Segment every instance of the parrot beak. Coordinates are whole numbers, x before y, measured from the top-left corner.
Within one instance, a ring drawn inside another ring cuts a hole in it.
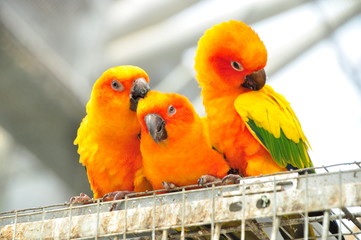
[[[157,144],[161,141],[167,139],[167,132],[165,128],[165,123],[164,119],[157,114],[151,113],[152,114],[147,114],[144,118],[145,123],[150,134],[153,139]]]
[[[266,75],[264,69],[261,69],[261,70],[254,72],[246,76],[244,81],[241,86],[248,89],[256,91],[262,89],[265,84],[266,80]]]
[[[136,111],[139,99],[142,98],[144,98],[150,89],[149,85],[144,78],[139,78],[134,81],[131,89],[130,98],[130,108],[132,111]]]

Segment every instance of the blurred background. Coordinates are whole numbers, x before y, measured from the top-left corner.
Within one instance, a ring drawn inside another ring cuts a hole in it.
[[[269,52],[267,71],[269,84],[286,97],[294,109],[312,146],[311,156],[315,166],[357,161],[361,159],[361,0],[227,0],[184,0],[180,1],[164,0],[80,0],[76,1],[38,0],[0,0],[0,211],[35,207],[64,202],[81,192],[91,194],[84,169],[78,162],[78,156],[73,142],[79,124],[85,113],[85,107],[94,81],[107,69],[113,66],[129,64],[136,65],[146,70],[151,78],[151,88],[161,91],[182,93],[192,100],[199,114],[204,115],[198,84],[194,79],[193,60],[197,41],[204,31],[215,24],[232,19],[242,20],[253,27],[264,42]]]

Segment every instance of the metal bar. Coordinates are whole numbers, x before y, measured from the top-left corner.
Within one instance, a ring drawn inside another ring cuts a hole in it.
[[[247,221],[248,230],[249,229],[256,235],[258,239],[263,240],[269,240],[269,237],[267,235],[259,225],[257,225],[257,221],[255,220],[251,220]]]
[[[220,223],[216,223],[215,226],[214,233],[213,231],[212,238],[214,240],[219,240],[220,238],[221,228],[222,224]]]
[[[42,240],[43,238],[44,227],[45,213],[45,209],[43,208],[42,214],[42,218],[41,233],[41,238],[40,239]]]
[[[69,221],[68,228],[67,239],[68,239],[70,240],[71,238],[72,220],[72,208],[73,208],[72,204],[70,204],[69,209]]]
[[[286,220],[282,219],[281,220],[280,227],[288,225],[296,225],[304,223],[304,219],[300,217],[301,218],[295,218]],[[271,222],[271,220],[267,222],[259,222],[255,223],[258,228],[269,228],[273,226],[273,218]],[[309,223],[317,223],[322,222],[324,217],[322,216],[319,216],[315,217],[308,217],[309,219]],[[347,218],[345,214],[341,214],[341,216],[337,215],[330,215],[330,221],[338,220],[340,216],[342,220]],[[248,231],[252,231],[252,227],[247,224],[245,230]],[[361,217],[361,212],[357,212],[359,213],[354,213],[352,214],[356,217]],[[199,224],[189,224],[189,226],[196,226]],[[220,221],[220,223],[225,223],[228,221]],[[228,229],[227,227],[223,227],[222,230],[223,233],[223,229]],[[229,229],[233,229],[233,226],[232,228]],[[239,227],[238,230],[239,232]]]
[[[279,217],[275,217],[273,221],[272,229],[271,238],[270,240],[276,240],[277,238],[277,233],[280,226],[281,218]]]
[[[128,210],[128,195],[125,195],[124,202],[124,206],[125,210],[124,215],[124,220],[125,222],[123,230],[123,239],[125,240],[126,238],[127,228]]]
[[[361,229],[361,224],[357,219],[347,208],[343,207],[341,209],[345,214],[348,220],[352,221],[358,228],[360,231]]]
[[[322,235],[323,225],[321,231],[320,233],[319,229],[315,228],[311,223],[312,223],[309,218],[309,225],[311,228],[314,235],[313,238],[317,239],[316,238],[317,236],[321,237]]]
[[[110,202],[102,202],[81,206],[70,206],[66,208],[51,209],[49,206],[29,211],[20,211],[10,216],[1,215],[0,222],[0,235],[10,239],[18,239],[20,231],[24,238],[46,239],[50,237],[61,238],[73,238],[77,236],[84,238],[94,237],[94,225],[98,227],[97,233],[98,237],[123,235],[123,239],[139,235],[153,236],[157,239],[161,239],[161,234],[157,235],[157,231],[161,232],[165,229],[188,229],[182,234],[184,238],[193,234],[191,227],[196,226],[211,225],[213,217],[214,231],[202,228],[196,232],[200,236],[207,235],[215,237],[217,224],[223,224],[219,230],[221,234],[233,231],[248,236],[249,230],[261,238],[256,229],[273,228],[276,221],[280,221],[278,228],[283,226],[304,223],[304,218],[299,214],[303,212],[326,211],[336,208],[345,208],[356,218],[361,216],[361,211],[348,207],[361,206],[361,169],[357,166],[356,170],[333,172],[322,174],[310,174],[306,177],[297,175],[288,180],[287,174],[275,175],[270,177],[244,178],[241,184],[236,185],[214,186],[210,188],[187,190],[183,188],[181,192],[175,192],[157,195],[155,190],[151,196],[141,197]],[[333,216],[330,211],[329,221],[338,220],[343,224],[344,220],[351,215],[344,212]],[[325,221],[324,216],[307,217],[308,224]],[[121,202],[117,211],[109,212],[106,207],[116,202]],[[271,199],[270,205],[256,204],[260,199]],[[284,215],[295,215],[300,217],[287,220],[279,219]],[[226,227],[228,222],[232,222],[234,229]],[[321,192],[318,187],[320,182],[324,185]],[[168,235],[171,239],[173,235],[171,231]],[[159,211],[165,218],[158,216]],[[350,234],[354,234],[355,230],[350,230]],[[162,204],[158,204],[158,200],[162,200]],[[261,222],[255,220],[263,218]],[[273,191],[268,190],[273,186]],[[273,234],[278,234],[278,229]],[[181,233],[178,231],[178,238]],[[236,207],[231,209],[231,205]],[[15,217],[15,222],[11,221]],[[43,227],[44,231],[40,231]]]
[[[12,239],[15,240],[16,238],[17,223],[18,215],[17,211],[15,211],[15,212],[14,227]]]
[[[343,207],[342,206],[342,201],[343,203],[342,199],[343,195],[342,197],[342,179],[341,170],[338,171],[339,187],[339,208]],[[341,240],[342,240],[342,226],[341,224],[339,228],[338,239]],[[340,214],[339,216],[339,220],[341,223],[342,219],[340,219]]]
[[[335,216],[331,216],[331,220],[336,220],[340,221],[340,225],[344,225],[342,226],[348,230],[348,231],[352,233],[353,232],[351,228],[344,222],[346,221],[339,220],[340,218],[343,219],[347,218],[345,214],[343,214],[340,216],[339,216],[340,214],[336,214],[335,212],[331,210],[330,213]],[[356,217],[359,217],[357,216],[361,217],[361,216],[357,213],[352,214]],[[357,240],[358,240],[360,239],[356,236],[355,236]]]
[[[185,226],[184,228],[185,220],[185,190],[183,187],[182,194],[182,215],[181,230],[181,240],[185,240]]]
[[[94,236],[95,240],[99,239],[98,238],[99,229],[100,215],[100,199],[97,199],[96,202],[97,207],[96,218],[95,234],[95,238]]]
[[[276,240],[276,238],[280,223],[280,217],[277,217],[276,213],[277,211],[277,199],[276,182],[276,178],[274,175],[273,180],[274,185],[273,192],[273,203],[272,205],[273,223],[271,236],[271,240]]]
[[[215,186],[213,182],[212,186],[212,190],[211,188],[212,194],[212,205],[211,209],[212,207],[211,214],[211,233],[212,239],[216,239],[215,232],[215,203],[214,192],[214,188]],[[219,240],[219,235],[218,238]]]
[[[197,236],[211,236],[211,232],[210,231],[206,229],[201,229],[203,230],[187,231],[186,233],[186,237],[193,237],[197,238]],[[239,231],[239,228],[235,227],[225,227],[221,229],[221,234],[225,234]],[[259,227],[266,228],[273,227],[272,222],[267,222],[269,223],[258,223]],[[179,233],[173,233],[169,235],[171,239],[175,238],[179,238]],[[113,236],[116,234],[106,234],[108,235],[103,235],[103,237]],[[317,220],[318,218],[317,222],[322,221],[323,217],[318,217]],[[351,235],[360,234],[361,232],[353,232],[352,234],[348,234]],[[283,225],[288,225],[288,223],[284,224],[283,220],[282,219],[280,227]],[[246,227],[246,231],[252,230],[250,228]],[[329,235],[329,237],[333,236],[337,236],[335,235]],[[313,220],[309,222],[314,222]],[[303,222],[299,222],[297,223],[301,223]],[[345,236],[347,235],[346,233]]]
[[[54,212],[65,211],[69,211],[69,204],[55,204],[50,206],[30,208],[18,210],[16,211],[19,216],[33,215],[35,211],[36,212],[42,212],[43,208],[49,213]],[[346,174],[350,172],[357,173],[360,166],[361,162],[349,162],[351,163],[335,164],[327,166],[329,168],[345,166],[351,166],[353,165],[357,167],[356,169],[346,170],[348,171],[342,171],[342,174]],[[144,193],[135,193],[129,194],[129,197],[136,197],[142,195],[148,195],[142,198],[148,198],[152,197],[153,192],[160,192],[163,190],[158,190],[156,191],[151,191]],[[0,220],[8,218],[13,218],[15,214],[15,211],[0,212]],[[249,177],[243,178],[244,180],[253,179],[263,179],[270,176],[280,176],[285,174],[285,172],[280,172],[282,173],[277,173],[265,175],[261,177]],[[297,173],[301,171],[308,170],[316,170],[326,168],[324,167],[314,167],[312,168],[302,169],[293,171],[289,171],[286,173]],[[314,174],[313,178],[314,177],[327,176],[331,176],[335,175],[335,172],[328,172],[330,173]],[[93,206],[90,204],[86,206],[82,205],[73,205],[73,209],[85,208],[88,206]],[[175,190],[181,190],[184,188],[189,188],[198,187],[197,185],[185,186],[187,187],[178,188]],[[194,189],[193,192],[200,192],[204,191],[204,189]],[[304,176],[298,176],[297,179],[302,179]],[[169,195],[174,194],[178,194],[176,193],[169,193]],[[119,202],[124,200],[118,200]]]
[[[305,197],[305,209],[304,226],[304,240],[308,240],[309,230],[309,222],[308,213],[309,197],[308,190],[309,186],[308,181],[309,180],[308,177],[309,176],[307,170],[305,174],[306,175],[305,182],[306,182]]]
[[[242,220],[241,229],[241,240],[245,240],[245,221],[246,223],[245,216],[245,207],[246,209],[245,202],[246,204],[245,199],[246,199],[245,196],[245,181],[243,181],[242,184],[242,207],[241,212],[242,210],[242,215],[241,222]]]
[[[26,209],[17,210],[18,214],[22,216],[26,216],[20,213],[23,213],[32,215],[34,213],[25,213],[31,211],[36,211],[41,212],[43,208],[45,209],[56,208],[58,209],[53,210],[47,210],[48,214],[49,213],[53,211],[61,211],[60,207],[65,207],[70,205],[68,204],[53,204],[55,205],[51,205],[43,207],[28,208]],[[344,166],[348,166],[352,165],[357,166],[357,169],[361,167],[361,162],[351,162],[349,163],[343,163],[330,165],[326,167],[325,166],[321,167],[315,167],[290,171],[286,172],[289,173],[300,172],[306,170],[314,170],[332,168]],[[160,192],[165,190],[158,190],[156,191],[150,191],[146,193],[135,193],[129,194],[129,197],[134,197],[146,194],[152,196],[150,195],[154,192]],[[15,211],[9,211],[5,212],[1,212],[0,215],[0,220],[6,218],[11,218],[14,216],[5,216],[3,215],[11,214],[15,214]],[[279,176],[283,174],[285,174],[285,172],[280,172],[282,173],[277,173],[265,175],[262,177],[273,176]],[[184,188],[186,188],[199,187],[196,185],[192,185],[184,187],[178,188],[175,190],[180,190]],[[86,207],[84,205],[74,206],[73,204],[74,209],[82,208]],[[261,177],[246,177],[248,178],[243,178],[246,179],[258,179]],[[328,171],[329,175],[333,175],[336,173]],[[203,191],[203,189],[196,189],[192,191]],[[342,172],[343,174],[350,171],[354,171],[352,170],[347,170],[349,171],[344,171]],[[67,208],[63,208],[63,211],[67,211],[69,209]],[[327,174],[316,174],[319,175],[327,176]],[[300,179],[303,176],[299,176]]]
[[[322,240],[327,240],[328,236],[329,225],[330,217],[330,212],[326,210],[327,211],[324,211],[323,223]]]
[[[292,237],[288,231],[282,226],[282,225],[281,223],[280,230],[281,228],[284,233],[285,234],[290,238],[288,239],[292,239]]]
[[[156,229],[155,225],[156,205],[156,195],[154,192],[153,196],[153,200],[152,215],[152,240],[155,240],[155,229]]]
[[[164,240],[167,240],[168,238],[168,230],[166,229],[165,228],[162,232],[162,238],[160,239]]]

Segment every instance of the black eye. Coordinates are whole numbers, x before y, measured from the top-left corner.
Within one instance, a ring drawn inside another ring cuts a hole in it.
[[[242,71],[243,69],[242,65],[239,63],[235,61],[231,61],[231,64],[232,68],[236,70],[237,71]]]
[[[112,80],[111,85],[112,88],[117,91],[121,91],[125,89],[124,88],[122,84],[118,81],[116,80]]]
[[[174,106],[170,105],[168,108],[168,116],[171,116],[175,114],[176,112],[176,108]]]

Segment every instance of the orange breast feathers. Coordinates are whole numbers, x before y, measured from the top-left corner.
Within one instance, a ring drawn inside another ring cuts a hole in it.
[[[178,94],[166,94],[154,91],[150,91],[147,96],[139,101],[139,105],[137,111],[137,115],[141,125],[141,150],[143,157],[143,161],[145,176],[152,184],[155,189],[163,189],[162,182],[169,182],[181,186],[197,184],[197,180],[203,175],[211,175],[221,179],[227,174],[229,167],[223,158],[219,153],[212,149],[207,133],[202,120],[196,113],[188,99]]]
[[[90,99],[86,107],[87,114],[79,127],[77,137],[74,142],[78,147],[78,152],[80,156],[80,161],[86,168],[91,189],[94,194],[94,198],[99,198],[107,193],[117,191],[130,191],[134,190],[134,178],[136,171],[140,169],[142,165],[142,158],[140,152],[140,144],[138,136],[140,132],[140,126],[137,120],[135,112],[139,98],[143,98],[149,89],[148,83],[149,79],[146,73],[140,68],[133,66],[119,66],[107,70],[95,83],[93,87]]]

